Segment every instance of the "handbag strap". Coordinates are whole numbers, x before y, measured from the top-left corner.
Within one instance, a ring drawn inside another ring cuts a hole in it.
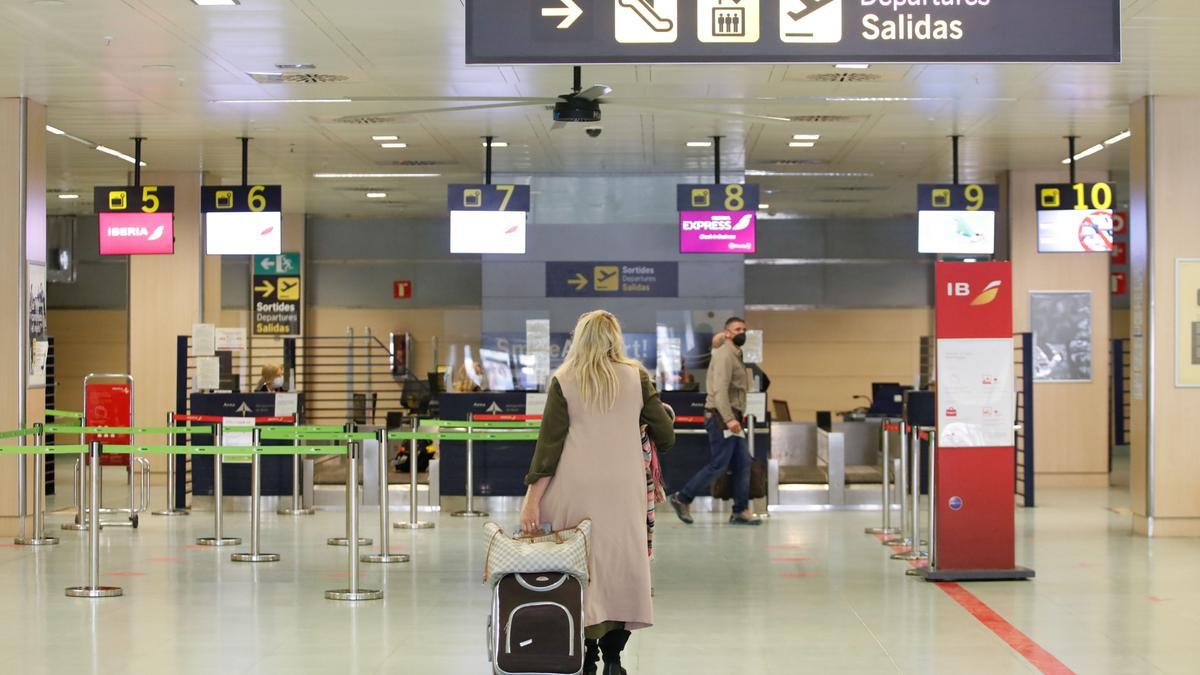
[[[484,570],[482,583],[486,584],[490,576],[490,556],[494,542],[496,537],[501,534],[501,530],[497,529],[489,540],[488,546],[485,555]]]

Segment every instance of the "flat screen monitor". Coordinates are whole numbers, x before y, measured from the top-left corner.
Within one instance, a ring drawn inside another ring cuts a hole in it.
[[[991,255],[995,253],[995,213],[991,211],[920,211],[918,225],[918,252],[924,254],[955,255]]]
[[[99,214],[99,254],[103,255],[173,254],[174,250],[173,221],[173,213],[104,212]]]
[[[496,350],[480,349],[480,355],[489,391],[513,391],[515,384],[511,364],[508,352]]]
[[[756,253],[756,234],[757,214],[752,211],[732,211],[726,212],[704,211],[682,211],[680,215],[680,253],[751,254]]]
[[[1068,253],[1111,252],[1113,247],[1114,227],[1113,210],[1039,210],[1038,215],[1038,251],[1044,253]]]
[[[279,255],[282,251],[282,218],[279,212],[210,212],[205,214],[206,234],[206,254],[211,255]]]
[[[451,237],[450,252],[454,254],[526,254],[526,223],[527,213],[522,211],[451,211]]]

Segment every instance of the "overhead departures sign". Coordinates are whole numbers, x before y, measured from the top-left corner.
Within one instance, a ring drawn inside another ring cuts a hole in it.
[[[300,253],[284,253],[280,255],[254,255],[253,260],[252,291],[253,301],[253,335],[287,336],[300,334],[301,308],[302,303]]]
[[[757,184],[679,184],[677,188],[677,207],[680,213],[680,253],[748,254],[756,253],[756,230],[760,191]]]
[[[206,253],[210,255],[249,255],[280,254],[282,245],[282,188],[277,185],[243,185],[239,186],[201,186],[201,211],[204,215],[206,235]]]
[[[530,209],[530,189],[529,185],[453,184],[448,187],[448,207],[451,217],[451,241],[450,252],[456,254],[524,254],[526,250],[526,236],[527,216]]]
[[[880,62],[1120,62],[1120,0],[507,0],[467,0],[467,63],[581,63],[796,62],[829,63],[853,61]]]

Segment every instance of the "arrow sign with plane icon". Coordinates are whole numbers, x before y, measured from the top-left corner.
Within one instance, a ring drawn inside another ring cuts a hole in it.
[[[270,280],[264,279],[255,286],[254,290],[261,295],[263,299],[270,299],[275,291],[275,286]]]
[[[575,0],[557,0],[557,4],[562,6],[543,7],[541,10],[541,16],[546,17],[562,17],[556,28],[562,30],[568,29],[584,14],[582,9]]]
[[[587,278],[581,273],[577,272],[573,278],[568,279],[567,283],[573,287],[578,291],[581,291],[586,288],[589,282]]]

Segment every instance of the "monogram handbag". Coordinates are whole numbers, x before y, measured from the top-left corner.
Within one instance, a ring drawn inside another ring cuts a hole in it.
[[[488,539],[488,547],[485,556],[483,582],[494,586],[505,576],[511,574],[562,573],[576,578],[583,584],[587,584],[590,577],[589,537],[592,523],[590,519],[585,519],[576,527],[534,536],[519,535],[507,536],[500,526],[492,522],[487,523],[484,528]]]

